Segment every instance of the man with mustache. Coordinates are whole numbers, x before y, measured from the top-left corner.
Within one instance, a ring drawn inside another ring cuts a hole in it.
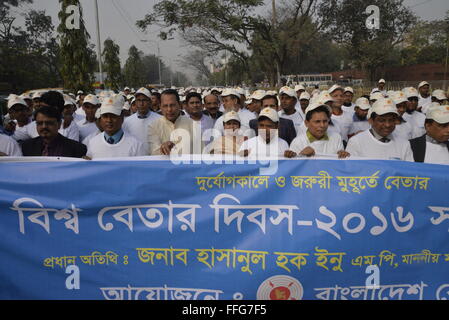
[[[87,149],[85,145],[76,141],[67,138],[61,135],[58,131],[61,126],[62,119],[60,111],[56,107],[50,106],[43,106],[37,110],[35,116],[36,128],[39,136],[35,138],[22,142],[22,152],[24,156],[65,157],[69,157],[80,158],[86,155]]]

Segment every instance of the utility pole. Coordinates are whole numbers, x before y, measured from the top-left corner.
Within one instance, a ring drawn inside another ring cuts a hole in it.
[[[276,0],[272,0],[272,21],[273,33],[275,36],[276,32],[277,21],[276,6]],[[277,73],[276,71],[277,80],[277,84],[275,85],[279,86],[281,85],[281,81],[280,66],[278,61],[276,61],[276,67]]]
[[[94,4],[95,10],[96,19],[97,37],[97,53],[99,64],[100,79],[100,83],[103,84],[103,74],[102,70],[101,53],[101,45],[100,34],[99,17],[98,6],[98,2],[99,1],[95,0],[95,6]]]

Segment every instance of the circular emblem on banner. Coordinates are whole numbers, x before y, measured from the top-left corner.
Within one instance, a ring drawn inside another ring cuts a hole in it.
[[[303,288],[300,282],[296,279],[292,277],[283,275],[279,275],[277,276],[273,276],[265,280],[259,287],[257,291],[257,300],[301,300],[303,296]]]

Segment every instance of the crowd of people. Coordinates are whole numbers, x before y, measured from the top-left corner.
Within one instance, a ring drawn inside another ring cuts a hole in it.
[[[0,155],[15,157],[29,156],[40,157],[74,157],[88,160],[121,157],[198,154],[219,155],[233,155],[246,158],[275,157],[289,158],[330,156],[342,159],[361,158],[411,161],[439,164],[449,164],[449,104],[445,91],[431,88],[429,82],[423,81],[416,87],[408,87],[398,91],[386,91],[386,81],[381,79],[370,94],[356,98],[353,88],[334,85],[326,90],[313,89],[298,85],[293,88],[285,85],[278,91],[257,90],[251,93],[241,88],[169,88],[160,91],[143,87],[137,90],[126,87],[122,92],[102,91],[95,95],[78,91],[77,95],[56,91],[36,92],[32,95],[9,95],[7,103],[8,112],[0,129]]]

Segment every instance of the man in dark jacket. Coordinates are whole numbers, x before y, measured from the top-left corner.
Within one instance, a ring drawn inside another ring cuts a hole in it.
[[[283,118],[279,118],[279,138],[283,139],[290,145],[292,141],[293,141],[297,134],[292,120]],[[265,96],[262,100],[262,110],[268,107],[272,108],[277,111],[278,109],[278,99],[274,96]],[[258,119],[254,119],[249,122],[250,128],[254,130],[256,135],[258,135]]]
[[[410,140],[410,144],[415,162],[421,162],[437,164],[449,164],[449,106],[430,107],[426,115],[425,126],[426,134],[420,137]]]
[[[40,136],[23,142],[22,147],[22,152],[24,156],[46,156],[69,157],[80,158],[86,155],[87,147],[81,143],[64,137],[58,131],[61,125],[61,114],[59,110],[52,106],[44,106],[37,110],[35,115],[36,123],[36,127],[39,135]]]

